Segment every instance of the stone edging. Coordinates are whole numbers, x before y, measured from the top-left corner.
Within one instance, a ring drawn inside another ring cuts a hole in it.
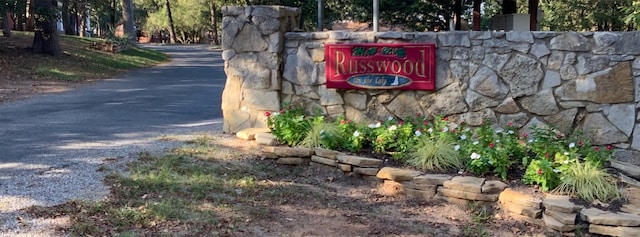
[[[507,187],[507,184],[500,181],[468,176],[452,176],[444,174],[424,174],[419,171],[407,169],[387,167],[382,167],[383,161],[379,159],[349,155],[336,151],[320,148],[313,149],[297,147],[262,146],[263,159],[273,159],[276,163],[286,165],[317,165],[339,170],[346,175],[383,183],[378,190],[385,195],[405,195],[409,197],[423,200],[442,199],[448,202],[457,203],[466,203],[470,201],[484,202],[489,204],[497,202],[515,219],[547,227],[560,232],[570,232],[579,228],[588,229],[590,233],[611,236],[640,236],[640,204],[637,199],[622,208],[622,212],[615,213],[603,211],[595,208],[584,208],[571,202],[568,196],[552,195],[547,195],[542,199],[533,197]],[[640,192],[639,188],[628,188],[624,191],[631,197],[637,196]],[[259,139],[269,135],[255,134],[255,140]]]

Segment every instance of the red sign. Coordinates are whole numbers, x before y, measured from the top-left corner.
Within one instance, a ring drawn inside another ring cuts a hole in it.
[[[435,90],[435,44],[369,44],[325,44],[325,51],[327,88],[354,89],[389,89],[412,90]]]

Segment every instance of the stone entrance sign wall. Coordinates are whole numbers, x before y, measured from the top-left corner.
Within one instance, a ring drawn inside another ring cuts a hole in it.
[[[640,80],[640,32],[477,32],[473,31],[441,32],[352,32],[340,31],[318,32],[290,32],[296,29],[300,11],[294,8],[258,6],[254,7],[223,7],[223,55],[227,80],[223,95],[224,132],[236,132],[244,128],[265,126],[264,111],[279,111],[282,102],[304,106],[309,112],[317,110],[333,117],[343,114],[354,121],[374,121],[392,115],[401,118],[419,113],[429,116],[441,115],[473,125],[479,125],[484,119],[503,126],[510,123],[526,132],[533,126],[555,126],[565,133],[574,129],[582,129],[592,136],[595,144],[615,144],[619,147],[640,150],[640,125],[637,112],[640,92],[637,88]],[[436,43],[436,91],[368,90],[339,90],[326,88],[324,49],[324,43]]]

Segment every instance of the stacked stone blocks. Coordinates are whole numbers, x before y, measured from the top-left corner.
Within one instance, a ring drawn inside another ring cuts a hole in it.
[[[640,98],[640,90],[636,89],[640,83],[640,40],[640,32],[389,32],[353,32],[339,31],[317,32],[289,32],[296,29],[300,11],[294,8],[259,6],[223,8],[223,55],[227,77],[222,106],[226,132],[235,132],[247,127],[265,126],[263,111],[279,111],[281,103],[292,103],[305,107],[309,112],[318,111],[332,117],[343,115],[354,121],[373,121],[392,115],[402,118],[419,113],[429,116],[441,115],[476,126],[487,120],[502,126],[510,123],[524,133],[529,133],[532,126],[554,126],[564,133],[578,128],[591,136],[595,144],[614,144],[618,147],[640,150],[640,133],[637,109]],[[328,43],[436,43],[436,91],[368,90],[339,90],[326,87],[324,45]]]

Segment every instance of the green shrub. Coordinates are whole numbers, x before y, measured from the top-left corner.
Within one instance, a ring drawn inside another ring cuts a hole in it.
[[[307,132],[311,129],[311,121],[307,117],[304,111],[304,109],[299,107],[283,106],[283,107],[287,108],[280,111],[280,113],[274,113],[266,112],[264,116],[267,116],[267,124],[273,134],[277,139],[279,141],[287,145],[292,146],[298,145],[306,136]]]
[[[527,167],[522,181],[526,184],[536,184],[540,185],[542,191],[547,191],[551,190],[557,187],[560,181],[559,170],[553,168],[553,164],[549,160],[545,159],[537,159],[530,162]]]
[[[454,149],[454,144],[446,139],[438,138],[429,138],[424,136],[415,146],[413,151],[408,153],[406,162],[411,165],[421,169],[436,170],[441,170],[441,171],[453,169],[457,170],[463,167],[464,164]]]

